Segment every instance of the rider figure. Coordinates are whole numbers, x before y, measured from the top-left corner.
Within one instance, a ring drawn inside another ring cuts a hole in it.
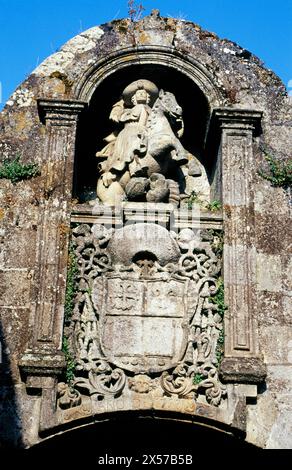
[[[158,90],[155,84],[147,80],[143,79],[134,82],[127,86],[123,92],[122,100],[114,105],[110,118],[117,122],[121,123],[125,126],[120,132],[111,139],[106,147],[96,154],[99,157],[107,159],[98,165],[101,172],[101,177],[99,181],[98,190],[101,190],[101,180],[104,187],[109,187],[111,183],[121,177],[125,181],[131,176],[139,171],[140,163],[139,158],[143,157],[146,153],[147,149],[146,124],[153,104],[158,95]]]

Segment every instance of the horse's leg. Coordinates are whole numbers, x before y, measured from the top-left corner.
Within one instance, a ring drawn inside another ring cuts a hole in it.
[[[187,152],[184,148],[179,140],[175,137],[173,137],[172,141],[171,139],[171,144],[173,148],[172,153],[171,151],[172,157],[172,159],[179,162],[179,164],[184,164],[188,162]]]
[[[97,196],[101,202],[107,205],[113,206],[121,204],[125,196],[125,192],[121,182],[123,178],[127,179],[125,173],[119,180],[113,180],[108,184],[104,182],[102,177],[98,179],[97,186]]]
[[[175,181],[171,179],[167,179],[168,186],[169,192],[169,203],[171,203],[176,207],[178,207],[180,202],[180,195],[179,184]]]

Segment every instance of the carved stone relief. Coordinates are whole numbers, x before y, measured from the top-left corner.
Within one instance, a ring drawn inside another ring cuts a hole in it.
[[[97,184],[97,199],[107,205],[119,205],[123,200],[155,202],[169,202],[177,206],[195,190],[199,193],[202,200],[209,201],[209,185],[205,170],[202,164],[184,148],[180,141],[184,131],[183,112],[174,95],[167,91],[159,90],[154,83],[144,79],[140,79],[131,83],[124,89],[121,100],[114,104],[109,118],[116,124],[117,129],[105,138],[106,146],[95,155],[102,161],[98,165],[100,174]]]
[[[223,327],[223,318],[219,315],[217,305],[211,300],[217,291],[222,262],[221,257],[222,236],[220,231],[183,229],[177,234],[155,224],[138,222],[120,229],[107,229],[102,225],[79,224],[72,230],[72,242],[78,268],[78,290],[75,300],[75,305],[68,331],[68,340],[71,352],[76,361],[75,376],[70,385],[59,383],[59,407],[64,408],[78,406],[86,395],[101,400],[138,394],[148,394],[153,397],[186,398],[216,406],[222,405],[226,396],[226,388],[218,380],[218,361],[216,355],[219,335]],[[124,249],[127,242],[129,250]]]

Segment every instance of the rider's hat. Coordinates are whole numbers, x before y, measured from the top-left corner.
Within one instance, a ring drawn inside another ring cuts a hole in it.
[[[131,105],[131,99],[138,89],[143,89],[149,94],[150,98],[150,107],[158,96],[159,92],[159,91],[155,84],[152,82],[148,80],[144,79],[140,79],[133,82],[126,87],[123,92],[123,99],[125,104],[127,105]]]

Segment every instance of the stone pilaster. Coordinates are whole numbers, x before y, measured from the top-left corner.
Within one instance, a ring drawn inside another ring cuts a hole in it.
[[[221,134],[222,188],[222,195],[224,211],[224,270],[225,302],[228,307],[225,316],[225,352],[224,359],[221,365],[221,375],[224,380],[229,381],[252,383],[262,381],[265,375],[265,369],[260,357],[257,333],[257,321],[254,316],[255,306],[255,293],[256,249],[254,241],[254,189],[253,135],[259,130],[262,113],[258,111],[228,108],[214,110],[214,117]]]
[[[34,324],[33,337],[29,347],[21,361],[22,368],[29,374],[41,375],[41,371],[50,376],[53,372],[51,363],[54,363],[55,372],[61,371],[64,364],[63,355],[61,351],[67,263],[68,243],[70,220],[70,212],[69,202],[71,198],[77,121],[79,113],[84,109],[85,103],[73,101],[38,100],[40,116],[45,124],[47,131],[43,154],[42,173],[44,180],[43,196],[40,202],[40,213],[38,225],[37,250],[34,280],[35,290],[35,301],[32,305],[32,317]]]

